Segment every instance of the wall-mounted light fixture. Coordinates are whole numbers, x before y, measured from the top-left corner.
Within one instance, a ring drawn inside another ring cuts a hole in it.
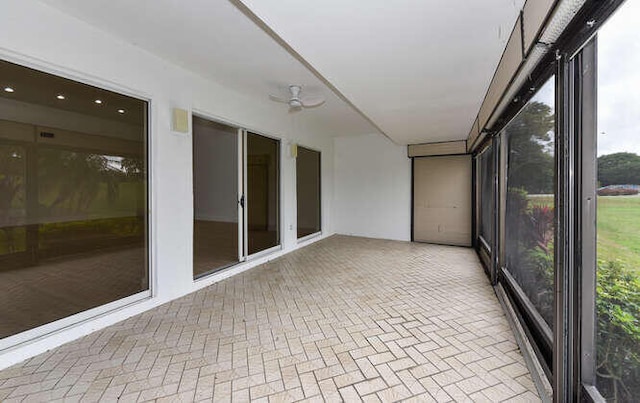
[[[185,133],[189,132],[188,117],[188,113],[185,109],[174,108],[172,112],[172,130],[176,132]]]

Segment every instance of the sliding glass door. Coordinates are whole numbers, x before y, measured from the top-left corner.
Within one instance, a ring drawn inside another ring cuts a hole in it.
[[[244,261],[251,255],[280,246],[280,228],[279,141],[193,115],[193,166],[194,196],[193,271],[194,279]]]

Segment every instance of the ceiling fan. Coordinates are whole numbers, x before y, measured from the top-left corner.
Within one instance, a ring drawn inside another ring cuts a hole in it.
[[[269,98],[274,101],[289,104],[289,111],[293,112],[301,110],[305,108],[312,108],[317,107],[325,103],[325,99],[320,96],[301,96],[302,86],[298,85],[289,85],[290,96],[286,98],[274,95],[269,95]]]

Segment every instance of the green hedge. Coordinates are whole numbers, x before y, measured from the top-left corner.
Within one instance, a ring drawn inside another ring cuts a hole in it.
[[[631,402],[640,397],[640,276],[621,262],[599,262],[597,274],[597,296],[596,300],[597,320],[597,363],[598,387],[608,400]]]

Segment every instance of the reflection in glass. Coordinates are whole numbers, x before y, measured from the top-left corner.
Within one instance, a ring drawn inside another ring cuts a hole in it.
[[[321,231],[321,186],[320,177],[321,161],[319,152],[302,147],[298,147],[298,152],[296,162],[297,210],[297,237],[301,238]]]
[[[552,77],[526,105],[504,130],[507,143],[507,184],[505,230],[505,256],[507,268],[549,327],[553,325],[554,231],[554,81]]]
[[[279,227],[279,141],[251,133],[247,133],[247,194],[248,253],[253,254],[280,244]]]
[[[11,256],[17,253],[26,251],[26,195],[25,191],[26,175],[26,148],[16,144],[0,144],[0,264],[6,265],[11,261],[2,257]]]
[[[489,248],[492,244],[492,237],[494,210],[493,175],[494,177],[493,162],[493,149],[490,145],[479,157],[480,179],[480,229],[479,233],[481,238],[485,241]]]
[[[138,244],[143,247],[144,233],[145,187],[141,177],[144,167],[144,160],[137,158],[90,153],[43,147],[38,150],[37,182],[39,234],[39,258],[53,257],[121,244],[125,245]]]
[[[193,127],[194,223],[194,277],[231,265],[239,261],[238,235],[238,132],[235,128],[193,116]]]
[[[640,69],[640,45],[637,32],[637,19],[640,14],[640,5],[638,1],[625,3],[598,33],[598,71],[597,104],[598,137],[597,156],[598,181],[597,212],[597,268],[596,313],[597,319],[596,358],[597,388],[608,401],[623,402],[639,401],[640,395],[640,197],[638,193],[640,189],[640,113]]]
[[[0,101],[3,105],[0,121],[0,339],[59,319],[148,290],[147,238],[146,102],[138,100],[5,62],[0,62],[0,75],[16,89],[13,93],[0,93]],[[127,110],[125,115],[112,108],[101,108],[91,104],[97,96],[104,100],[104,105],[116,105]],[[51,93],[73,94],[73,101],[64,103],[52,97]]]

